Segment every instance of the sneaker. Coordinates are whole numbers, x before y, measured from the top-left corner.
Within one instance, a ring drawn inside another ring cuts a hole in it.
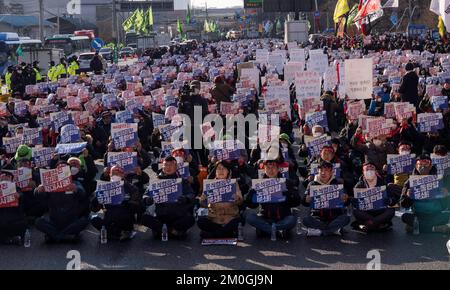
[[[339,236],[343,236],[343,234],[342,229],[339,229],[335,231],[334,234],[335,235]]]
[[[438,233],[442,233],[444,234],[448,232],[449,232],[449,227],[446,225],[440,225],[438,226],[433,226],[432,228],[432,232]]]
[[[308,237],[315,236],[320,236],[322,235],[322,231],[320,229],[308,228],[307,227],[307,231],[306,236],[310,236]]]

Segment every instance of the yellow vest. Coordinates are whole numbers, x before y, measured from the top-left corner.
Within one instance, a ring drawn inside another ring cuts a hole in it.
[[[36,77],[36,81],[38,82],[42,80],[42,77],[38,69],[34,68],[33,69],[35,72]]]
[[[56,74],[58,79],[62,76],[60,75],[66,74],[67,76],[67,71],[65,66],[62,64],[58,64],[56,68]]]
[[[5,82],[8,89],[8,92],[11,88],[11,75],[13,75],[9,72],[6,72],[5,77]]]
[[[76,72],[79,68],[78,64],[75,61],[71,63],[67,70],[69,75],[72,76],[76,75]]]
[[[48,81],[52,82],[56,82],[58,77],[56,71],[57,73],[55,65],[49,68],[47,75]]]

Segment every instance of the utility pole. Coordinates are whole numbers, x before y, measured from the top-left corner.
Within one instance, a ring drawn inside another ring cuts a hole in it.
[[[44,13],[43,0],[39,0],[39,37],[42,43],[44,42],[44,27],[43,23]]]
[[[116,0],[112,0],[112,23],[112,36],[115,44],[117,48],[118,47],[119,39],[119,34],[117,22],[117,15],[116,4]]]

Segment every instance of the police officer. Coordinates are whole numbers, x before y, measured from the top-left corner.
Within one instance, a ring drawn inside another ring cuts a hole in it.
[[[61,78],[66,78],[67,76],[67,66],[66,59],[61,57],[60,62],[56,68],[56,74],[58,79]]]
[[[54,61],[50,61],[50,66],[47,74],[47,78],[49,82],[56,82],[58,78],[57,73],[57,69]]]
[[[36,78],[34,79],[36,79],[36,83],[38,83],[42,81],[42,76],[40,72],[41,71],[39,67],[39,61],[34,61],[33,64],[33,69],[35,73]]]

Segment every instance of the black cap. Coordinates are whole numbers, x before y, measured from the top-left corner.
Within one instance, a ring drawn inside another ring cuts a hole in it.
[[[427,154],[421,154],[416,160],[416,161],[421,160],[427,160],[431,161],[431,159],[429,155]]]
[[[329,162],[322,160],[319,165],[318,168],[333,168],[333,164]]]
[[[169,162],[176,161],[174,162],[178,161],[174,158],[176,157],[171,156],[168,156],[164,159],[165,162]]]
[[[410,62],[408,62],[405,67],[406,71],[410,71],[414,69],[414,65]]]
[[[443,155],[447,155],[448,151],[446,147],[443,145],[436,145],[435,147],[434,145],[433,152],[434,154]]]

